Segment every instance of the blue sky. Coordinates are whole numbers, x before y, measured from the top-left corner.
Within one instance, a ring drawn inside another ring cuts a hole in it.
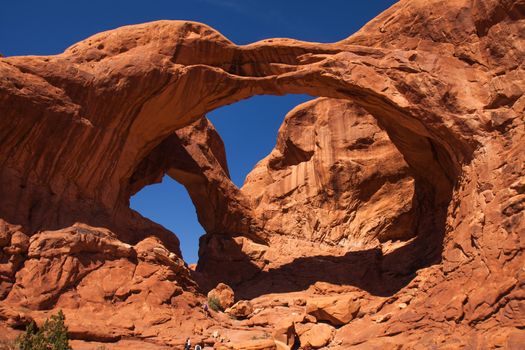
[[[57,54],[76,42],[98,32],[126,25],[162,19],[192,20],[205,23],[213,27],[237,44],[245,44],[270,37],[286,37],[309,41],[332,42],[346,38],[396,1],[390,0],[361,1],[355,0],[327,0],[323,1],[303,0],[159,0],[141,1],[137,0],[43,1],[30,0],[3,1],[0,11],[0,53],[6,56],[21,55],[40,55]],[[257,162],[269,153],[275,144],[277,131],[286,113],[296,105],[312,97],[302,95],[258,96],[214,111],[208,115],[225,142],[230,170],[234,183],[241,186],[247,174]],[[204,231],[197,221],[194,208],[184,188],[166,176],[163,183],[146,187],[131,199],[131,207],[176,233],[181,241],[181,247],[185,260],[190,263],[197,262],[198,238]]]

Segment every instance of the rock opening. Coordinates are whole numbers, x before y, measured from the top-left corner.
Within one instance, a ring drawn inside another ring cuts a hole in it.
[[[144,216],[161,225],[175,234],[178,238],[180,242],[180,247],[183,259],[188,264],[196,264],[198,260],[198,245],[199,237],[204,234],[204,230],[198,221],[196,211],[192,201],[185,187],[181,184],[169,177],[165,175],[160,183],[146,186],[130,198],[130,207]]]

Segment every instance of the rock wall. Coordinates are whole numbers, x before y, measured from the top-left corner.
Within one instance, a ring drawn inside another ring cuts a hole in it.
[[[288,114],[278,134],[277,145],[270,155],[263,159],[248,176],[242,190],[255,206],[255,215],[263,221],[263,228],[275,235],[289,235],[312,242],[320,242],[349,248],[366,245],[372,241],[407,240],[415,235],[411,214],[414,191],[413,180],[409,174],[409,169],[402,157],[370,114],[346,100],[320,99],[299,106]]]
[[[0,57],[0,205],[2,256],[2,319],[15,326],[28,317],[43,317],[46,313],[37,309],[71,306],[71,300],[107,300],[119,295],[112,284],[91,296],[82,291],[82,282],[72,276],[88,277],[102,268],[127,271],[147,260],[145,251],[153,251],[161,275],[134,273],[143,279],[129,285],[131,296],[166,291],[155,305],[180,305],[181,314],[153,320],[145,326],[120,325],[117,338],[143,327],[133,335],[169,343],[168,320],[175,330],[186,311],[196,321],[201,314],[192,308],[199,302],[187,269],[182,265],[176,236],[128,209],[129,196],[166,171],[188,187],[208,233],[202,244],[205,253],[214,248],[221,257],[236,252],[241,263],[259,261],[266,247],[276,246],[277,217],[282,207],[260,220],[261,212],[275,200],[257,194],[258,175],[252,174],[244,195],[227,184],[224,158],[220,151],[207,160],[214,168],[208,173],[200,169],[194,177],[184,164],[165,163],[161,153],[176,146],[173,134],[216,108],[258,94],[302,93],[335,99],[348,100],[374,117],[403,157],[413,181],[412,205],[414,232],[410,235],[369,230],[379,241],[394,237],[415,238],[400,245],[384,245],[343,255],[345,269],[337,272],[348,278],[328,283],[349,285],[361,291],[365,310],[331,334],[331,344],[340,348],[382,348],[414,344],[479,348],[501,347],[518,348],[523,341],[524,307],[523,296],[524,168],[524,32],[525,4],[520,0],[431,0],[407,0],[397,3],[346,40],[331,44],[306,43],[288,39],[271,39],[244,46],[236,46],[213,29],[193,22],[163,21],[125,27],[95,35],[54,56]],[[289,278],[298,269],[311,272],[310,280],[342,265],[336,253],[315,259],[317,269],[311,268],[312,260],[297,259],[272,273],[259,264],[251,267],[261,283]],[[275,150],[291,154],[286,159],[296,163],[309,157],[308,142],[298,145],[292,133]],[[108,339],[107,317],[100,332],[75,331],[78,338]],[[279,173],[279,155],[267,157],[270,177]],[[303,205],[317,197],[316,192],[296,193],[292,197]],[[218,195],[210,204],[197,202],[201,192]],[[346,294],[357,291],[329,287],[318,293]],[[373,289],[380,282],[402,281],[389,290]],[[316,245],[323,231],[313,230],[311,236]],[[161,312],[150,307],[144,313],[161,316]],[[138,287],[146,279],[153,287]],[[295,289],[304,287],[303,282],[291,284]],[[242,252],[250,244],[251,257]],[[55,276],[50,290],[46,279]],[[175,283],[183,292],[178,300]],[[295,233],[285,232],[288,243]],[[67,317],[76,318],[73,306]],[[211,208],[219,208],[219,216],[214,216]],[[192,180],[206,184],[192,187]],[[262,259],[269,266],[271,254]],[[293,292],[287,285],[279,291]],[[357,269],[347,269],[358,261]],[[45,292],[36,298],[38,288]],[[359,236],[361,242],[372,239]],[[56,267],[56,274],[46,274]]]
[[[414,179],[410,175],[410,169],[384,131],[379,128],[375,119],[363,109],[347,100],[320,98],[298,106],[287,115],[278,133],[276,148],[252,170],[235,198],[242,198],[246,209],[243,216],[251,220],[250,232],[263,232],[263,236],[269,237],[267,244],[254,241],[232,226],[219,233],[211,232],[201,239],[199,263],[197,267],[201,286],[210,288],[223,280],[236,287],[238,293],[250,296],[280,290],[298,290],[297,283],[304,288],[320,279],[335,281],[345,280],[350,274],[341,271],[357,264],[378,269],[377,252],[408,243],[418,232],[417,214],[419,210],[415,195]],[[340,258],[337,268],[322,269],[314,260],[322,256]],[[362,262],[354,258],[343,259],[346,253],[371,250],[370,258]],[[287,277],[268,271],[285,268]],[[378,288],[384,281],[373,281],[370,277],[369,284],[376,283]],[[302,259],[307,259],[301,264],[296,263]],[[228,178],[221,183],[230,183]]]

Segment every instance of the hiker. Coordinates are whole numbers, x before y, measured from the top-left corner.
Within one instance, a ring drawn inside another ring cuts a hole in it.
[[[208,305],[206,302],[203,306],[203,310],[206,317],[209,318],[210,316],[209,307],[208,309]]]
[[[202,350],[202,349],[201,345],[197,344],[195,347],[195,350]]]
[[[184,349],[185,350],[191,350],[191,343],[190,338],[187,338],[185,342]]]

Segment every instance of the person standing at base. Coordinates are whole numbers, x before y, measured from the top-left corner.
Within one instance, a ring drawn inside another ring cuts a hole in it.
[[[207,303],[203,303],[205,304],[202,306],[204,314],[205,314],[206,318],[210,318],[211,314],[210,316],[209,308]]]
[[[184,349],[185,350],[191,350],[191,343],[190,338],[187,338],[185,342]]]

